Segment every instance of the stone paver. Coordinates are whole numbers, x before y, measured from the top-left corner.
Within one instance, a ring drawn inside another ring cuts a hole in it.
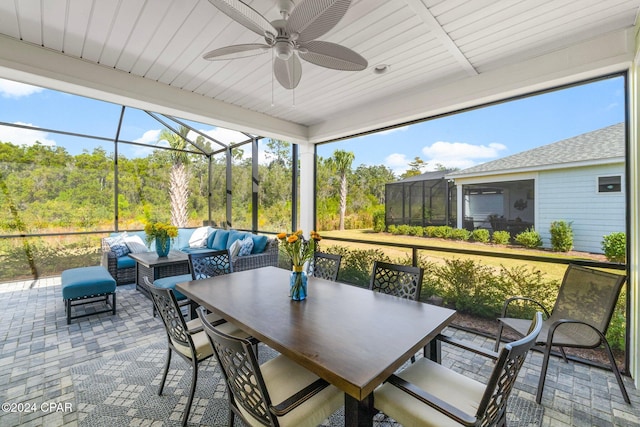
[[[160,319],[151,316],[151,302],[130,285],[119,286],[117,290],[117,314],[113,316],[107,313],[74,320],[67,326],[61,293],[59,277],[23,282],[0,283],[0,362],[0,401],[3,405],[0,420],[0,426],[74,426],[80,424],[75,409],[76,397],[69,368],[82,363],[141,345],[146,345],[165,338],[165,334]],[[544,407],[543,427],[570,426],[640,426],[640,394],[630,378],[624,378],[633,405],[625,405],[612,372],[575,363],[566,364],[555,357],[551,362],[542,403]],[[443,364],[480,381],[485,381],[492,368],[492,361],[443,345]],[[514,393],[521,398],[534,401],[542,357],[540,353],[532,352],[528,357],[518,379]],[[452,329],[448,331],[457,337],[491,349],[493,341],[468,332]],[[140,419],[140,425],[148,425],[148,420]],[[6,409],[6,404],[15,405]]]

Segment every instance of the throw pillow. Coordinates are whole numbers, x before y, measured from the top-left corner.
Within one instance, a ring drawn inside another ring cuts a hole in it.
[[[192,234],[189,240],[189,247],[193,248],[197,248],[206,247],[209,235],[213,229],[207,226],[205,227],[200,227],[195,230]]]
[[[106,238],[105,241],[109,247],[112,252],[114,253],[117,258],[127,255],[130,251],[123,239],[123,235],[117,235],[112,237]]]
[[[236,241],[232,243],[231,247],[228,249],[230,258],[234,258],[239,255],[238,254],[241,246],[241,242],[240,240],[236,240]]]
[[[128,235],[123,239],[131,254],[132,253],[139,253],[148,252],[149,248],[145,244],[140,236],[136,235]]]
[[[238,254],[238,256],[245,256],[250,255],[254,245],[251,236],[247,236],[243,239],[236,242],[240,242],[240,248]]]
[[[229,230],[229,234],[226,247],[228,250],[236,240],[242,240],[247,234],[247,233],[235,230]]]
[[[252,254],[264,253],[268,240],[267,236],[263,235],[251,235],[254,245],[252,250]]]
[[[229,231],[227,230],[217,230],[213,243],[212,249],[217,250],[222,250],[227,249],[227,240],[229,235]]]
[[[207,240],[207,248],[212,249],[213,247],[215,237],[217,230],[218,229],[213,228],[212,227],[211,232]]]

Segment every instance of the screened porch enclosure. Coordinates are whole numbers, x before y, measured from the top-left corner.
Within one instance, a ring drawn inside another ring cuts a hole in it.
[[[535,226],[534,212],[534,180],[522,180],[520,181],[513,181],[471,184],[466,184],[461,187],[464,199],[463,208],[463,228],[470,230],[481,228],[490,230],[491,232],[500,231],[507,231],[513,236]]]
[[[407,178],[399,182],[386,184],[385,189],[385,222],[387,227],[391,225],[432,226],[446,225],[455,226],[456,222],[456,189],[452,182],[447,180],[444,176],[450,171],[434,171]]]

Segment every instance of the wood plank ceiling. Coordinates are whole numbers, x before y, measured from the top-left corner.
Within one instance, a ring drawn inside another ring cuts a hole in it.
[[[230,19],[205,0],[0,0],[0,33],[25,43],[137,76],[272,117],[308,127],[375,106],[383,106],[388,99],[469,79],[634,25],[639,6],[638,0],[374,0],[354,0],[342,22],[320,40],[339,43],[363,55],[369,62],[369,68],[360,72],[333,71],[302,61],[302,80],[295,92],[285,90],[272,78],[270,54],[235,60],[210,62],[202,59],[202,53],[231,44],[261,42],[260,37]],[[278,18],[275,0],[246,0],[251,6],[270,20]],[[373,70],[382,63],[389,66],[388,73],[376,74]]]

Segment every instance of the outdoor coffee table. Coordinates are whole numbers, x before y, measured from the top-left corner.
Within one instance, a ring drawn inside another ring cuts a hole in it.
[[[144,281],[145,275],[152,284],[154,280],[166,277],[182,275],[189,273],[189,262],[187,254],[179,251],[170,251],[167,257],[159,257],[156,252],[131,253],[129,256],[136,261],[136,289],[151,299],[150,293]]]

